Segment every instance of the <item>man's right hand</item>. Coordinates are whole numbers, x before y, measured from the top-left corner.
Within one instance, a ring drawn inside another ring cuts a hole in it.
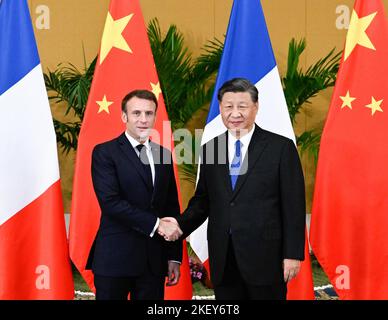
[[[183,233],[178,224],[175,218],[171,217],[166,217],[161,219],[160,220],[159,225],[157,230],[159,235],[163,236],[166,241],[174,241],[178,239]]]

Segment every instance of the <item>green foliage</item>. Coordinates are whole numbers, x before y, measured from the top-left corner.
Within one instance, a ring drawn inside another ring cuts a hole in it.
[[[335,53],[335,49],[333,49],[324,57],[311,66],[304,73],[299,67],[300,58],[306,47],[306,42],[304,38],[298,42],[294,39],[292,39],[289,44],[288,57],[288,62],[286,76],[282,80],[286,100],[289,110],[290,117],[293,124],[295,123],[295,117],[301,110],[305,103],[311,104],[310,99],[323,89],[334,86],[339,66],[339,61],[341,57],[341,52]]]
[[[214,90],[215,76],[220,63],[224,43],[216,39],[209,41],[204,45],[202,54],[198,58],[194,59],[185,43],[183,34],[172,24],[164,35],[161,30],[157,18],[149,22],[147,31],[167,111],[174,130],[187,126],[188,122],[199,109],[209,105]],[[58,141],[64,152],[68,153],[71,149],[76,150],[81,125],[96,63],[97,56],[89,66],[80,71],[71,63],[66,66],[60,65],[54,72],[50,71],[44,75],[46,86],[49,93],[49,98],[58,103],[64,102],[67,106],[65,116],[71,112],[76,119],[71,122],[64,122],[54,119],[54,123]],[[334,49],[304,71],[299,67],[300,58],[306,47],[305,39],[298,41],[291,39],[289,46],[286,76],[281,79],[292,124],[296,123],[296,117],[306,105],[311,105],[311,99],[324,89],[334,86],[341,56],[341,52],[335,53]],[[302,153],[306,152],[317,161],[321,133],[317,130],[310,130],[302,133],[297,139],[297,143]],[[184,164],[180,167],[186,179],[195,182],[196,164]],[[197,144],[193,142],[192,148]]]
[[[170,26],[165,35],[162,34],[157,18],[150,21],[147,30],[164,98],[168,114],[171,121],[173,130],[184,127],[194,114],[198,110],[210,102],[214,86],[214,75],[218,68],[221,57],[223,44],[219,40],[209,41],[204,47],[204,51],[197,59],[193,59],[184,41],[184,37],[174,24]]]
[[[58,104],[64,102],[67,106],[65,113],[67,116],[71,111],[76,120],[69,122],[62,122],[54,118],[54,123],[57,139],[64,152],[67,153],[72,149],[76,151],[77,147],[78,138],[90,89],[96,62],[96,57],[90,65],[81,72],[73,65],[63,66],[61,63],[56,70],[52,72],[49,70],[47,74],[44,75],[45,84],[49,95],[49,99],[53,100]]]
[[[179,165],[181,177],[190,182],[193,186],[196,182],[198,164],[199,158],[199,151],[201,146],[201,142],[199,137],[195,136],[194,139],[190,139],[190,143],[187,139],[183,141],[183,147],[186,153],[185,157],[190,160]],[[196,150],[198,154],[195,153]]]
[[[321,132],[317,132],[316,130],[312,130],[310,131],[306,131],[304,132],[300,135],[296,137],[296,140],[297,144],[300,148],[300,150],[302,154],[306,152],[314,159],[314,163],[317,163],[321,136]]]
[[[286,76],[282,78],[283,88],[291,120],[294,126],[297,116],[307,104],[311,105],[311,98],[315,97],[319,92],[330,87],[334,86],[339,67],[339,64],[342,52],[335,53],[335,49],[333,49],[325,56],[312,65],[305,71],[299,68],[300,57],[306,48],[306,42],[304,38],[298,42],[293,38],[289,44],[287,69]],[[302,153],[307,152],[316,162],[318,157],[319,145],[321,132],[314,130],[304,132],[299,136],[297,136],[297,143]]]

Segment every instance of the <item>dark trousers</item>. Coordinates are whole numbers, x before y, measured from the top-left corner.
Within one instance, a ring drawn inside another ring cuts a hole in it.
[[[227,256],[222,282],[214,287],[216,300],[286,300],[287,287],[285,282],[279,282],[278,284],[257,286],[246,283],[239,270],[236,260],[232,240],[230,237],[229,242]]]
[[[95,275],[94,282],[96,289],[96,300],[127,300],[130,292],[130,300],[164,300],[164,290],[165,276],[155,276],[148,270],[143,275],[135,277],[110,277]]]

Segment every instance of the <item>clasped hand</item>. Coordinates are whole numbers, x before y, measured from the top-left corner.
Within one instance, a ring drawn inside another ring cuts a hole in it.
[[[159,225],[157,230],[159,235],[161,235],[167,241],[176,241],[183,233],[179,226],[179,225],[176,219],[172,217],[165,217],[161,219],[160,220]]]

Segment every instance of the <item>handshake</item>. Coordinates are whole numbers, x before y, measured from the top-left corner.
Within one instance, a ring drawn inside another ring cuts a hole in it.
[[[181,237],[183,233],[179,226],[179,225],[176,219],[172,217],[165,217],[160,219],[158,228],[157,229],[158,234],[163,237],[167,241],[175,241]]]

